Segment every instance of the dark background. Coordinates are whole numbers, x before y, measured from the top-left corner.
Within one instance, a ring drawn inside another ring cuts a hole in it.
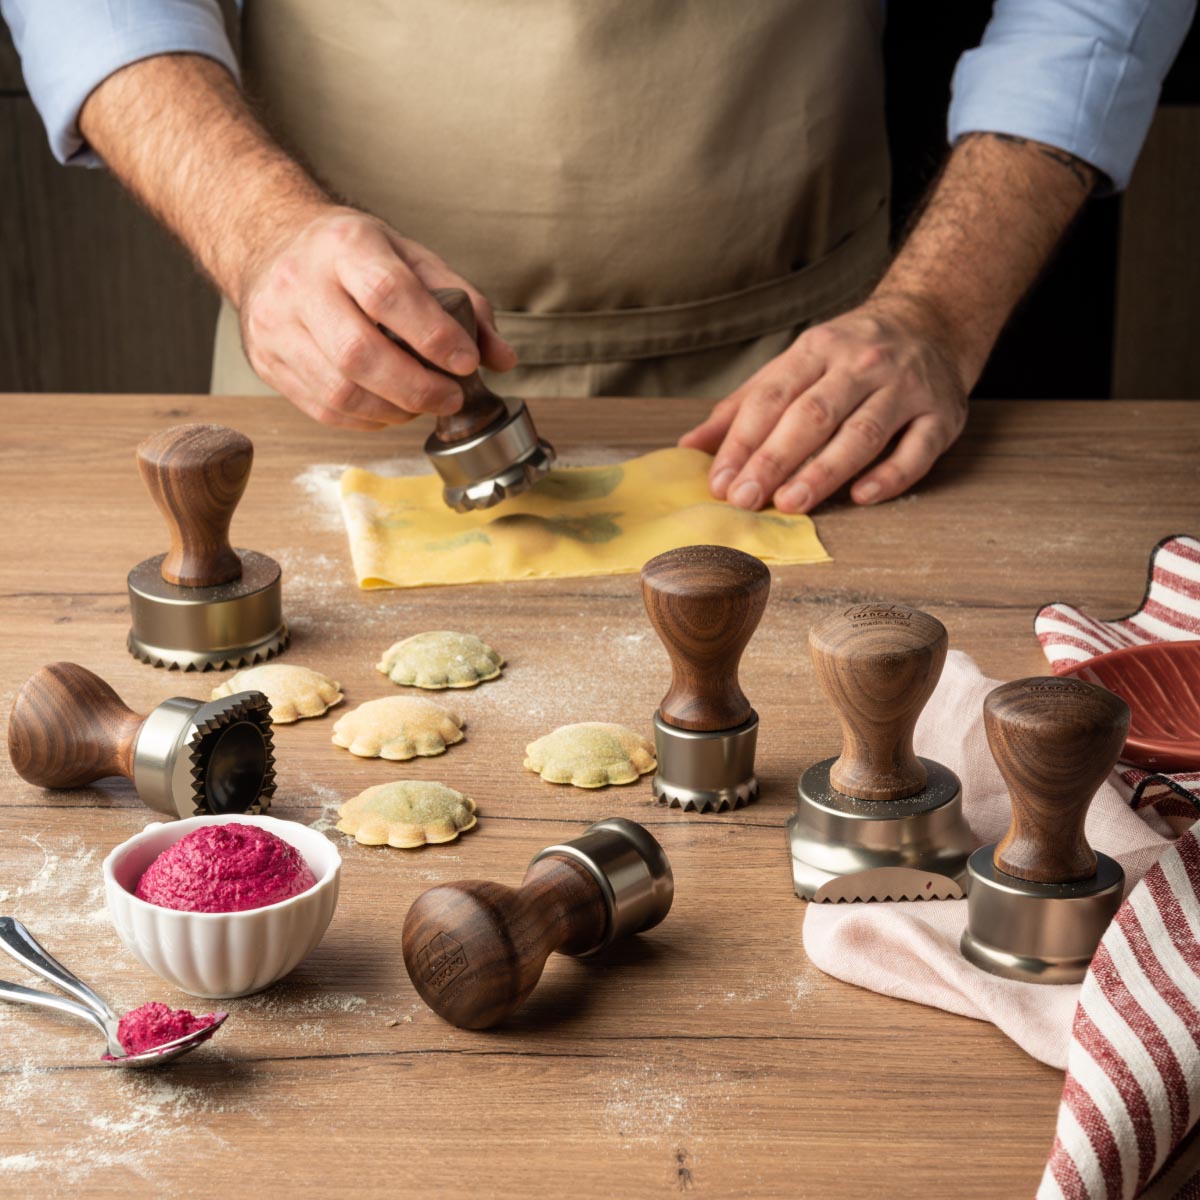
[[[53,162],[4,26],[0,23],[0,391],[194,392],[207,390],[216,300],[183,253],[105,172],[62,168]],[[1163,103],[1128,193],[1092,201],[1002,338],[974,394],[991,397],[1200,398],[1200,239],[1197,228],[1197,198],[1200,194],[1200,36],[1194,28],[1165,86]],[[951,74],[959,54],[978,43],[992,6],[980,0],[889,0],[885,46],[889,129],[893,150],[895,228],[902,229],[945,154],[945,124]]]

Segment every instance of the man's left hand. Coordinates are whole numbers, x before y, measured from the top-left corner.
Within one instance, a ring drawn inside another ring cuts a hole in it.
[[[679,444],[716,454],[708,476],[713,496],[754,511],[772,502],[782,512],[806,512],[874,463],[854,484],[850,495],[856,503],[871,504],[897,496],[921,478],[961,432],[966,418],[966,377],[973,374],[972,365],[958,362],[945,330],[922,300],[906,295],[875,296],[849,313],[805,330],[789,349],[768,363],[736,391],[716,405],[708,418],[681,438]]]

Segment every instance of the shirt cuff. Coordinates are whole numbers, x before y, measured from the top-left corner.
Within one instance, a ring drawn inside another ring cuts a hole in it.
[[[1097,168],[1118,191],[1127,185],[1156,108],[1163,75],[1133,52],[1104,43],[1095,37],[1065,34],[1051,35],[1042,30],[1036,40],[1016,36],[988,41],[961,57],[954,74],[948,129],[951,144],[970,131],[998,132],[1029,139],[1062,149]]]
[[[100,166],[100,158],[86,143],[78,127],[79,112],[91,92],[113,73],[132,63],[161,54],[186,53],[202,55],[221,63],[239,80],[238,66],[217,6],[176,0],[156,3],[154,21],[130,23],[117,29],[108,15],[110,5],[80,5],[69,35],[64,37],[63,24],[29,18],[20,45],[22,66],[27,88],[43,120],[53,154],[58,161],[71,165]]]

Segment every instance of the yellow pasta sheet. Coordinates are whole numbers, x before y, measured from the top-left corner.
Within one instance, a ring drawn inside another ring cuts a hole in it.
[[[401,587],[632,573],[659,552],[685,545],[711,542],[737,548],[775,564],[829,561],[810,518],[769,511],[750,513],[713,499],[706,483],[711,456],[695,450],[670,447],[618,464],[554,470],[530,491],[490,509],[462,514],[453,512],[443,503],[438,476],[386,477],[358,468],[348,469],[341,478],[342,506],[356,574],[362,588]]]

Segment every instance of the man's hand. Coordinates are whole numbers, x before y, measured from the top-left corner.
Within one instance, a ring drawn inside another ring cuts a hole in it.
[[[254,261],[246,273],[239,304],[243,343],[257,375],[316,420],[345,428],[375,430],[407,421],[419,413],[449,413],[462,405],[462,390],[445,376],[427,369],[378,331],[379,324],[395,333],[426,359],[455,375],[467,375],[482,363],[498,371],[514,366],[516,354],[497,332],[488,300],[428,249],[397,234],[381,221],[352,209],[329,206]],[[479,347],[429,293],[439,287],[460,287],[470,295],[479,325]]]
[[[853,501],[867,505],[896,496],[922,477],[960,433],[966,419],[966,400],[1008,315],[1034,279],[1098,178],[1094,168],[1061,150],[1005,134],[970,133],[957,143],[917,225],[868,302],[844,315],[806,330],[794,344],[718,405],[704,423],[684,435],[679,444],[716,453],[709,480],[713,495],[752,510],[773,502],[783,512],[807,511],[866,468],[850,490]]]
[[[140,59],[109,76],[90,94],[80,114],[80,129],[117,176],[185,243],[207,274],[240,311],[242,334],[251,363],[262,378],[319,421],[354,429],[377,429],[408,420],[417,412],[448,413],[461,405],[462,391],[438,372],[427,369],[378,331],[382,324],[435,365],[456,374],[470,373],[481,361],[499,371],[515,365],[515,352],[497,335],[490,304],[431,251],[399,235],[380,220],[339,204],[267,135],[224,67],[206,58],[183,54]],[[428,292],[430,288],[460,286],[471,295],[480,331],[479,348]]]
[[[899,296],[876,298],[841,316],[806,330],[790,347],[714,408],[707,420],[680,439],[680,444],[716,454],[709,476],[712,495],[746,509],[757,509],[771,503],[782,512],[807,512],[885,453],[893,436],[900,435],[894,447],[852,488],[852,498],[862,505],[893,498],[923,476],[962,430],[966,415],[966,385],[945,334],[917,300]]]

